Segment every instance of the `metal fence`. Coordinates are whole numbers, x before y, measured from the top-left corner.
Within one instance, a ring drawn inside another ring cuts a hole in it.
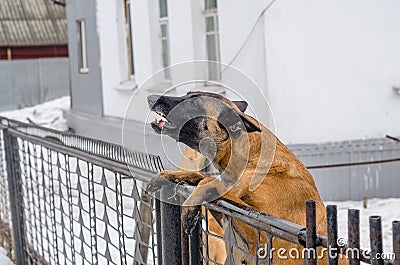
[[[2,119],[2,139],[1,143],[2,165],[0,178],[2,183],[0,190],[2,201],[0,211],[2,226],[1,242],[10,252],[18,264],[116,264],[151,263],[157,261],[155,233],[153,222],[155,209],[152,198],[142,192],[141,185],[162,168],[158,157],[125,150],[122,147],[66,133],[62,133],[5,119]],[[13,242],[8,234],[12,230]],[[12,225],[9,217],[11,211]],[[132,165],[131,172],[128,165]]]
[[[400,184],[400,143],[388,138],[381,138],[379,139],[368,139],[336,142],[315,144],[304,144],[290,145],[289,147],[304,164],[307,165],[314,178],[322,198],[327,201],[360,200],[364,197],[373,198],[398,198],[400,193],[397,188]]]
[[[224,264],[264,264],[281,263],[277,257],[270,254],[277,240],[282,240],[302,248],[315,249],[320,246],[338,247],[337,253],[345,253],[346,249],[360,249],[359,220],[359,211],[349,210],[349,245],[340,247],[337,243],[337,223],[336,206],[327,206],[327,237],[316,234],[316,215],[315,202],[309,200],[305,206],[307,226],[303,227],[252,209],[221,200],[199,207],[200,221],[190,236],[181,229],[180,206],[161,202],[143,192],[146,182],[163,168],[158,156],[127,150],[120,146],[101,141],[0,118],[0,244],[18,264]],[[393,250],[398,259],[374,259],[376,253],[382,253],[382,231],[380,217],[370,217],[371,254],[349,258],[350,264],[357,265],[361,261],[373,264],[393,263],[400,265],[400,222],[393,222]],[[236,225],[239,221],[254,230],[256,244],[251,248],[238,244]],[[224,231],[217,233],[209,224],[211,214],[223,216],[229,224]],[[215,261],[215,242],[223,243],[218,252],[227,252],[223,262]],[[193,188],[182,185],[175,196],[186,197]],[[316,264],[317,260],[311,255],[303,260],[308,264]],[[329,265],[339,264],[339,257],[329,259]],[[267,255],[260,255],[260,250]]]

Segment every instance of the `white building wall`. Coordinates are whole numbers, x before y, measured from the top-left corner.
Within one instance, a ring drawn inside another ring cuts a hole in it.
[[[126,56],[127,52],[125,34],[125,27],[124,23],[125,19],[123,1],[118,1],[98,0],[97,18],[98,24],[98,31],[100,42],[100,49],[102,76],[103,106],[104,104],[103,114],[107,116],[123,118],[130,98],[134,90],[135,84],[139,84],[148,78],[154,71],[153,63],[154,37],[152,34],[155,30],[151,30],[149,2],[146,0],[134,0],[131,9],[133,21],[134,53],[135,74],[134,78],[131,82],[127,82],[128,78],[127,71],[127,59],[123,60]]]
[[[270,112],[267,108],[268,92],[268,87],[266,71],[265,27],[264,20],[260,15],[263,9],[269,4],[270,0],[254,0],[251,5],[244,5],[242,0],[220,0],[218,3],[218,11],[220,31],[221,63],[231,65],[236,68],[250,79],[255,84],[252,85],[238,72],[229,73],[230,69],[222,73],[222,80],[229,85],[244,99],[248,102],[250,107],[248,113],[253,115],[271,130],[275,131]],[[228,98],[235,99],[239,96],[227,90],[226,95]],[[226,65],[222,65],[222,70],[226,69]],[[267,100],[262,97],[265,96]]]
[[[400,37],[397,24],[400,1],[388,0],[383,4],[380,0],[325,0],[321,1],[301,0],[278,0],[259,23],[242,52],[232,64],[250,76],[267,96],[274,114],[277,135],[286,143],[308,143],[377,137],[387,134],[399,135],[400,129],[400,97],[393,92],[392,85],[400,83]],[[131,92],[125,92],[114,88],[121,82],[122,67],[118,55],[118,10],[114,1],[98,0],[98,27],[100,38],[104,109],[104,116],[123,117]],[[169,0],[169,23],[171,63],[205,59],[204,18],[202,1]],[[134,0],[132,11],[134,22],[136,81],[139,85],[160,68],[160,52],[158,34],[158,1]],[[231,61],[247,37],[258,16],[270,0],[254,0],[251,4],[236,0],[218,0],[218,9],[220,29],[221,61],[226,64]],[[257,93],[244,87],[239,92],[255,107],[260,100]],[[147,107],[145,103],[140,108]]]
[[[195,46],[193,41],[195,33],[192,24],[193,19],[192,12],[192,1],[182,0],[168,0],[169,29],[169,33],[171,52],[171,64],[179,63],[192,60],[195,56]]]
[[[383,1],[375,0],[326,0],[322,1],[306,0],[278,0],[267,17],[266,24],[269,94],[276,124],[278,136],[287,143],[306,143],[382,137],[386,134],[400,135],[400,96],[394,93],[391,86],[400,83],[400,38],[398,22],[400,1],[392,0]]]
[[[257,19],[263,9],[266,5],[264,0],[254,0],[249,5],[240,0],[220,0],[218,3],[218,11],[220,30],[221,62],[238,68],[256,82],[259,87],[265,92],[267,87],[265,71],[265,40],[264,36],[265,30],[265,26],[262,19],[257,24]],[[255,29],[248,40],[247,39],[254,25],[256,25]],[[243,88],[243,93],[248,94],[245,88]]]

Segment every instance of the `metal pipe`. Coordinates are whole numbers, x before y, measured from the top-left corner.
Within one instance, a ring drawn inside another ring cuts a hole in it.
[[[393,221],[392,225],[393,229],[393,252],[395,256],[394,263],[394,265],[400,265],[400,221]]]
[[[370,231],[370,235],[371,257],[371,264],[374,265],[382,265],[384,264],[384,260],[382,259],[380,255],[381,255],[383,251],[382,236],[381,217],[379,216],[371,216],[369,219]]]
[[[160,192],[158,191],[155,195],[155,216],[156,222],[157,250],[157,260],[158,265],[162,265],[162,242],[161,223],[161,212],[160,199],[159,201],[160,196]]]
[[[205,204],[207,209],[216,211],[232,217],[250,225],[255,228],[265,231],[284,240],[303,246],[305,246],[306,238],[306,228],[299,225],[270,215],[232,202],[227,202],[222,200],[218,200],[212,203]],[[327,239],[323,236],[317,235],[317,245],[327,247]],[[185,187],[186,191],[187,187]]]
[[[396,162],[400,161],[400,158],[394,158],[390,159],[387,159],[371,161],[367,161],[348,163],[341,163],[325,165],[319,165],[307,166],[307,169],[315,169],[328,168],[339,167],[358,166],[365,165],[376,164],[385,163]]]
[[[172,190],[162,188],[161,193],[161,230],[162,246],[161,244],[162,252],[162,264],[174,264],[178,265],[182,264],[181,249],[181,208],[180,206],[168,202],[168,198],[172,198],[174,191]]]
[[[349,209],[348,212],[348,246],[349,250],[345,252],[347,252],[349,260],[349,265],[360,265],[360,258],[359,260],[360,250],[360,211],[356,209]]]
[[[335,205],[329,205],[326,207],[327,221],[327,227],[328,251],[328,255],[329,265],[338,265],[338,257],[339,251],[337,242],[338,236],[337,212],[337,206]]]
[[[400,139],[389,135],[386,135],[387,138],[395,141],[400,143]]]
[[[315,200],[307,200],[306,203],[306,232],[307,230],[306,237],[306,247],[308,250],[308,254],[306,258],[307,265],[316,265],[317,263],[317,247],[316,240],[317,242],[316,223],[316,204]]]

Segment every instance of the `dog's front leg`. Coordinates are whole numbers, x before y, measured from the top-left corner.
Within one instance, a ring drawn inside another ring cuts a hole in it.
[[[154,192],[161,189],[164,186],[182,184],[186,184],[196,186],[201,180],[205,179],[204,175],[198,172],[194,171],[176,170],[178,171],[170,170],[164,170],[155,176],[148,182],[146,190],[149,192]]]
[[[199,182],[198,186],[193,192],[185,201],[182,208],[181,221],[185,232],[191,234],[200,218],[201,213],[198,206],[206,202],[211,202],[220,199],[248,207],[250,206],[238,197],[232,192],[220,181],[216,179],[211,179],[207,178]],[[232,247],[232,252],[235,261],[234,264],[253,264],[253,259],[242,250],[247,250],[254,255],[257,247],[257,231],[250,226],[234,218],[231,223],[227,220],[224,214],[215,212],[211,214],[224,231],[231,225],[234,232],[235,243]],[[231,251],[227,247],[224,252],[214,249],[209,249],[209,255],[215,259],[217,259],[222,263],[224,263],[227,251]],[[218,241],[220,246],[221,240],[211,236],[209,240]],[[216,231],[211,231],[212,233],[216,233]]]
[[[211,178],[205,178],[199,182],[197,187],[189,197],[185,201],[183,204],[181,219],[186,233],[190,233],[195,226],[199,218],[200,214],[198,210],[198,206],[204,203],[214,201],[218,199],[221,199],[234,202],[245,206],[250,207],[246,203],[239,198],[225,186],[222,182],[217,179]]]

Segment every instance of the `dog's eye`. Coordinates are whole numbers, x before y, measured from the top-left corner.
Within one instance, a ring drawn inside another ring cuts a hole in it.
[[[247,265],[247,262],[244,258],[241,262],[242,265]]]

